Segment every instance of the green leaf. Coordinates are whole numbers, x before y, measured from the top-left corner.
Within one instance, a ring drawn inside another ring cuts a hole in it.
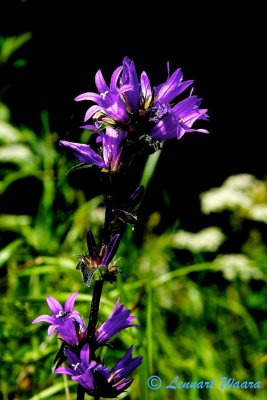
[[[118,209],[114,209],[114,211],[113,211],[116,218],[117,218],[122,222],[131,225],[131,224],[135,224],[138,222],[138,218],[133,214],[130,213],[123,210]]]
[[[144,186],[145,188],[148,185],[153,175],[161,153],[161,151],[158,151],[151,155],[150,155],[146,163],[141,180],[140,184]]]
[[[25,66],[26,64],[27,66],[27,61],[23,59],[20,59],[16,60],[13,64],[15,67],[20,68]]]
[[[1,103],[0,104],[0,121],[9,121],[10,117],[10,111],[9,109],[5,104]]]
[[[20,239],[18,239],[9,244],[0,251],[0,267],[2,267],[13,255],[16,251],[21,245],[22,244],[22,240]]]
[[[22,228],[22,227],[31,225],[32,218],[30,216],[26,215],[17,215],[7,214],[3,214],[1,215],[0,216],[0,230],[10,231],[15,232],[20,232]]]
[[[57,353],[54,358],[53,363],[53,368],[52,366],[53,373],[56,368],[58,368],[66,359],[66,357],[64,353],[65,345],[66,344],[62,343]]]
[[[30,32],[28,32],[17,36],[8,37],[6,38],[1,41],[2,43],[0,55],[2,63],[3,62],[7,62],[10,57],[14,53],[28,41],[30,40],[32,36]]]
[[[11,173],[7,174],[4,180],[0,181],[0,194],[2,194],[12,183],[18,181],[16,180],[22,179],[26,177],[34,177],[39,178],[39,177],[36,171],[31,168],[27,165],[24,165],[26,166],[22,169],[18,171]]]
[[[51,396],[65,389],[65,385],[64,382],[62,383],[56,384],[42,391],[38,394],[30,398],[29,400],[40,400],[44,399],[51,398]],[[68,385],[70,386],[74,386],[77,385],[77,382],[72,381],[68,381]]]
[[[92,165],[90,164],[85,163],[81,163],[79,164],[78,164],[70,168],[66,174],[67,176],[74,171],[88,168],[92,167]]]
[[[21,144],[13,144],[6,146],[2,146],[0,149],[0,162],[5,163],[10,163],[17,164],[23,166],[30,166],[34,167],[36,163],[35,162],[35,158],[34,154],[30,151],[29,147]]]
[[[19,142],[22,136],[20,130],[14,127],[9,123],[5,121],[0,119],[0,143],[4,143],[8,144],[9,143],[15,143]],[[3,109],[3,119],[5,119],[9,116],[6,113],[5,109]]]

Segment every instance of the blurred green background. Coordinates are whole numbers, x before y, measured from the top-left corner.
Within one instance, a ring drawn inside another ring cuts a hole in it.
[[[208,189],[200,195],[199,209],[201,213],[202,229],[197,225],[189,232],[181,220],[169,217],[151,206],[139,211],[143,217],[140,227],[126,229],[118,254],[121,258],[118,265],[123,273],[115,285],[106,285],[101,305],[100,321],[104,321],[113,308],[118,296],[127,308],[133,308],[141,327],[123,332],[114,341],[115,350],[103,349],[103,355],[108,366],[112,366],[130,345],[134,343],[135,355],[143,355],[145,361],[135,374],[135,381],[128,393],[120,397],[133,400],[205,400],[266,399],[267,391],[266,367],[267,357],[266,287],[267,273],[267,182],[247,173],[241,173],[221,179],[220,187]],[[80,273],[75,269],[77,262],[76,255],[86,251],[84,236],[89,225],[97,237],[104,218],[103,197],[90,195],[66,178],[66,171],[76,163],[57,149],[59,134],[50,128],[49,113],[40,110],[39,128],[34,130],[13,119],[14,109],[0,102],[0,245],[0,275],[1,297],[0,338],[0,383],[1,399],[34,400],[52,398],[56,400],[74,399],[76,384],[51,372],[53,358],[58,348],[56,336],[48,337],[46,324],[31,325],[31,321],[37,316],[48,312],[44,297],[51,294],[63,303],[71,292],[80,291],[76,306],[86,320],[92,291],[82,284]],[[24,68],[27,63],[22,47],[32,38],[28,32],[20,36],[0,38],[0,63],[9,78],[9,72]],[[212,390],[175,390],[166,388],[177,375],[181,381],[210,381],[224,376],[240,381],[261,381],[262,390],[221,389],[217,383]],[[162,154],[158,153],[147,160],[141,181],[147,188],[148,199],[153,185],[153,173]],[[163,381],[159,390],[149,390],[147,380],[150,375],[158,375]],[[5,81],[0,89],[1,99],[10,89],[11,82]],[[172,198],[165,192],[162,198],[167,211]],[[86,141],[86,132],[82,132],[81,140]],[[166,216],[168,224],[161,222]]]

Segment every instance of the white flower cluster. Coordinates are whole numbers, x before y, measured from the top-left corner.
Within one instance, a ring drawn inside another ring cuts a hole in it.
[[[193,233],[182,230],[179,231],[174,235],[172,244],[174,248],[188,250],[194,253],[207,252],[216,252],[225,239],[225,235],[222,232],[218,227],[208,227],[196,233]]]
[[[248,281],[251,279],[256,279],[260,280],[264,278],[264,275],[251,259],[244,255],[240,254],[231,254],[227,255],[219,255],[214,261],[215,264],[218,270],[221,270],[226,280],[233,280],[239,277],[243,281]]]
[[[244,218],[256,221],[267,223],[267,183],[258,179],[252,175],[248,174],[240,174],[229,177],[220,188],[214,188],[206,192],[201,194],[201,206],[203,213],[208,214],[215,212],[220,212],[227,210],[238,213],[238,215]]]

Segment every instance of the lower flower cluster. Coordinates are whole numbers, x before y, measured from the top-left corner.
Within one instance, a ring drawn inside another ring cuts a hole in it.
[[[100,346],[107,345],[109,340],[115,335],[128,327],[139,326],[133,323],[135,317],[130,315],[130,311],[120,304],[118,300],[112,313],[102,325],[95,331],[95,342],[93,347],[88,341],[88,332],[84,321],[77,310],[74,310],[74,304],[78,293],[76,292],[68,297],[63,307],[54,297],[47,297],[47,303],[51,311],[52,315],[42,315],[36,318],[32,323],[46,322],[50,324],[48,331],[48,336],[55,332],[63,343],[63,352],[58,361],[67,361],[70,366],[57,368],[53,371],[58,374],[65,374],[70,375],[72,380],[78,382],[90,396],[109,398],[115,397],[124,391],[131,385],[133,378],[126,377],[142,363],[142,357],[132,357],[132,345],[123,356],[110,371],[95,354],[95,350]]]
[[[88,394],[97,397],[111,398],[116,397],[130,386],[134,378],[125,378],[129,374],[140,365],[142,361],[142,357],[132,357],[132,353],[133,347],[130,347],[123,357],[118,361],[114,367],[110,370],[99,361],[93,360],[90,359],[90,348],[87,342],[82,348],[79,355],[67,348],[66,350],[66,354],[69,365],[69,367],[63,367],[57,368],[54,372],[58,374],[66,374],[70,375],[72,380],[77,382],[85,388]]]

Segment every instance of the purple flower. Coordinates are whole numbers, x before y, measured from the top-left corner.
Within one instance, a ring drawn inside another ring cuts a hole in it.
[[[88,250],[89,254],[91,257],[91,267],[93,267],[93,265],[98,266],[103,266],[108,267],[111,261],[118,249],[120,241],[120,235],[118,234],[114,235],[107,246],[106,245],[102,246],[101,250],[100,251],[100,255],[98,255],[97,248],[93,234],[91,230],[88,230],[86,236]]]
[[[97,114],[98,121],[104,121],[102,122],[112,123],[112,119],[115,122],[119,122],[123,124],[127,124],[130,119],[129,115],[127,112],[126,105],[123,99],[123,94],[127,93],[128,91],[132,90],[132,86],[128,84],[122,85],[119,87],[117,86],[117,82],[123,68],[120,66],[113,72],[110,83],[110,88],[106,83],[103,77],[101,70],[96,73],[95,79],[95,83],[98,90],[99,94],[88,92],[78,96],[74,99],[77,101],[89,100],[94,102],[98,105],[91,106],[87,111],[84,120],[85,121],[89,120],[93,115]]]
[[[128,375],[139,366],[142,362],[142,356],[137,356],[139,357],[132,358],[132,354],[133,346],[131,346],[125,354],[116,364],[112,369],[108,381],[114,390],[113,397],[117,396],[120,393],[125,390],[130,386],[133,381],[133,378],[124,378]],[[108,397],[107,395],[102,397]]]
[[[182,72],[180,68],[175,71],[170,77],[169,74],[169,64],[168,66],[168,78],[166,82],[157,86],[155,89],[154,101],[153,105],[156,106],[160,104],[169,104],[179,95],[194,82],[190,80],[182,82],[183,76]]]
[[[144,186],[140,186],[136,188],[136,189],[132,194],[129,199],[124,202],[120,205],[120,208],[113,209],[113,213],[116,219],[122,222],[130,225],[131,224],[135,224],[139,221],[138,220],[135,214],[131,214],[134,209],[142,199],[144,195]]]
[[[134,190],[129,199],[125,210],[126,211],[130,212],[134,210],[134,209],[143,198],[145,193],[145,189],[143,185],[140,185]]]
[[[58,374],[65,374],[70,375],[72,380],[75,381],[75,380],[84,387],[87,391],[94,391],[94,381],[91,369],[96,365],[96,361],[90,361],[90,353],[89,344],[85,344],[82,348],[80,352],[80,358],[72,351],[69,349],[65,350],[66,354],[70,367],[63,367],[57,368],[54,372]]]
[[[155,140],[168,140],[174,138],[180,139],[186,132],[192,132],[194,131],[204,133],[208,133],[208,131],[203,129],[192,129],[193,123],[198,119],[206,120],[208,118],[206,112],[208,111],[205,109],[198,109],[201,101],[197,96],[191,96],[176,104],[170,111],[168,115],[157,123],[152,130],[151,137]]]
[[[70,367],[65,367],[57,368],[54,372],[58,374],[65,374],[70,375],[72,380],[77,382],[84,387],[89,395],[97,397],[111,398],[116,397],[130,386],[134,378],[125,378],[128,375],[140,365],[142,361],[142,357],[138,357],[132,358],[132,353],[133,347],[130,347],[123,357],[117,363],[111,370],[111,371],[98,361],[90,360],[90,349],[88,344],[85,344],[81,350],[79,358],[72,350],[66,348],[66,354]]]
[[[99,345],[103,343],[108,341],[111,337],[123,330],[129,327],[138,326],[137,324],[132,324],[136,317],[130,315],[131,311],[125,308],[124,305],[119,305],[119,298],[112,313],[104,323],[100,327],[97,331],[96,340],[97,344]]]
[[[146,72],[142,72],[140,78],[139,82],[134,62],[127,57],[123,58],[123,65],[115,70],[111,79],[110,89],[106,84],[100,71],[97,73],[96,85],[101,95],[89,93],[78,96],[77,100],[90,100],[96,102],[98,105],[91,106],[86,115],[86,120],[92,116],[97,127],[104,122],[106,127],[110,126],[114,128],[121,129],[132,135],[134,131],[137,137],[144,135],[148,135],[154,141],[162,141],[171,139],[175,137],[179,139],[187,132],[198,131],[196,132],[208,133],[208,131],[203,129],[194,129],[193,125],[196,120],[204,120],[208,118],[206,109],[199,108],[202,100],[195,96],[190,96],[174,105],[174,100],[193,84],[192,80],[183,81],[183,75],[180,67],[171,75],[168,67],[168,76],[166,81],[152,89],[152,85]],[[109,102],[112,102],[112,110],[111,110]],[[104,105],[103,101],[109,99]]]
[[[97,166],[108,170],[115,171],[118,169],[120,162],[120,158],[122,149],[121,145],[121,141],[125,138],[126,134],[125,132],[118,133],[115,129],[111,128],[107,128],[105,133],[103,132],[98,132],[98,136],[97,141],[102,141],[102,148],[101,150],[102,154],[100,155],[95,151],[88,145],[84,144],[70,142],[62,140],[59,143],[60,145],[65,147],[71,151],[74,155],[80,162],[85,163],[92,164]]]
[[[123,95],[127,105],[128,105],[128,109],[130,112],[134,112],[138,111],[140,98],[139,97],[139,91],[140,85],[138,79],[134,62],[127,57],[125,57],[123,61],[123,65],[121,82],[122,86],[127,85],[131,86],[131,90],[127,91]]]
[[[55,330],[60,337],[61,337],[63,341],[71,346],[75,346],[84,341],[86,337],[86,327],[83,319],[79,316],[79,312],[73,309],[74,305],[78,292],[76,292],[68,297],[63,308],[61,305],[55,298],[48,296],[46,300],[49,307],[52,313],[52,316],[46,315],[42,315],[33,320],[31,324],[35,324],[41,322],[46,322],[50,324],[48,331],[48,335],[51,335]]]
[[[87,243],[88,250],[89,254],[79,256],[80,260],[78,264],[77,269],[81,270],[83,282],[89,287],[92,279],[97,272],[99,271],[103,280],[106,280],[111,282],[115,282],[116,278],[115,277],[116,273],[118,272],[114,262],[112,260],[119,246],[120,238],[119,234],[114,235],[110,241],[108,245],[103,245],[98,253],[98,251],[92,231],[88,230],[86,235]]]

